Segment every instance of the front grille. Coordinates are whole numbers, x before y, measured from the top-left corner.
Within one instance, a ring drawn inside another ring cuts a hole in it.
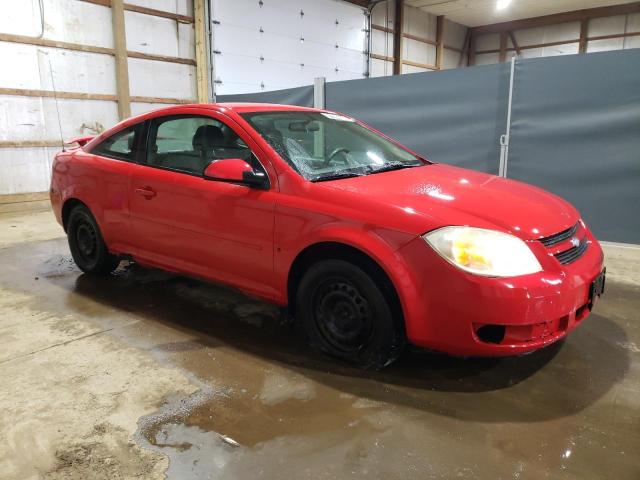
[[[545,237],[539,239],[540,242],[547,247],[551,247],[568,239],[574,235],[578,229],[579,223],[576,223],[574,226],[567,229],[556,234]]]
[[[552,235],[538,239],[562,265],[566,265],[571,263],[581,257],[588,247],[589,242],[587,238],[586,233],[578,221],[574,226]],[[575,241],[580,239],[578,243]],[[569,239],[572,242],[569,244]]]
[[[589,243],[585,237],[578,246],[569,249],[558,253],[554,255],[558,260],[561,264],[566,265],[576,260],[581,257],[586,250]]]

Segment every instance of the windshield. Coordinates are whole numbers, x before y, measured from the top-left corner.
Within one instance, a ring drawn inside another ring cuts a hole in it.
[[[270,111],[241,114],[261,135],[285,161],[289,163],[297,172],[310,181],[319,181],[365,175],[398,169],[425,165],[426,162],[347,117],[333,113],[317,112],[289,111],[274,112]]]

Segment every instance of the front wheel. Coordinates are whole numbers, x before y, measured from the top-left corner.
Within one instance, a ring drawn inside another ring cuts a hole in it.
[[[301,323],[313,346],[332,356],[341,358],[364,368],[381,368],[389,364],[398,357],[404,344],[404,334],[397,318],[395,320],[389,301],[378,284],[369,274],[359,267],[343,260],[326,260],[311,266],[302,278],[297,292],[296,305],[296,317]]]
[[[83,272],[92,274],[105,275],[110,273],[117,268],[119,262],[119,258],[109,253],[96,221],[88,208],[82,205],[78,205],[71,211],[67,227],[68,240],[71,253],[75,263]]]

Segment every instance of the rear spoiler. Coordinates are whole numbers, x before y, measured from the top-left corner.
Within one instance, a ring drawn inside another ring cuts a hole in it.
[[[77,148],[82,147],[92,140],[96,135],[83,135],[85,136],[80,136],[72,138],[68,140],[64,141],[64,145],[70,148]]]

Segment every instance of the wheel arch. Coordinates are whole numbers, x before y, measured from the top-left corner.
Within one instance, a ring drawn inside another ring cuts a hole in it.
[[[403,329],[405,328],[404,321],[404,313],[399,292],[392,278],[378,260],[364,250],[349,244],[338,241],[322,241],[310,245],[300,251],[293,261],[289,270],[287,280],[287,295],[289,312],[295,312],[295,306],[298,287],[303,276],[309,267],[324,260],[335,259],[344,260],[357,266],[369,274],[380,287],[385,295],[389,300],[394,316],[399,319]]]
[[[90,210],[87,204],[79,199],[74,197],[71,197],[64,200],[61,213],[62,223],[63,228],[66,233],[69,219],[71,212],[75,207],[80,205],[85,207]]]

